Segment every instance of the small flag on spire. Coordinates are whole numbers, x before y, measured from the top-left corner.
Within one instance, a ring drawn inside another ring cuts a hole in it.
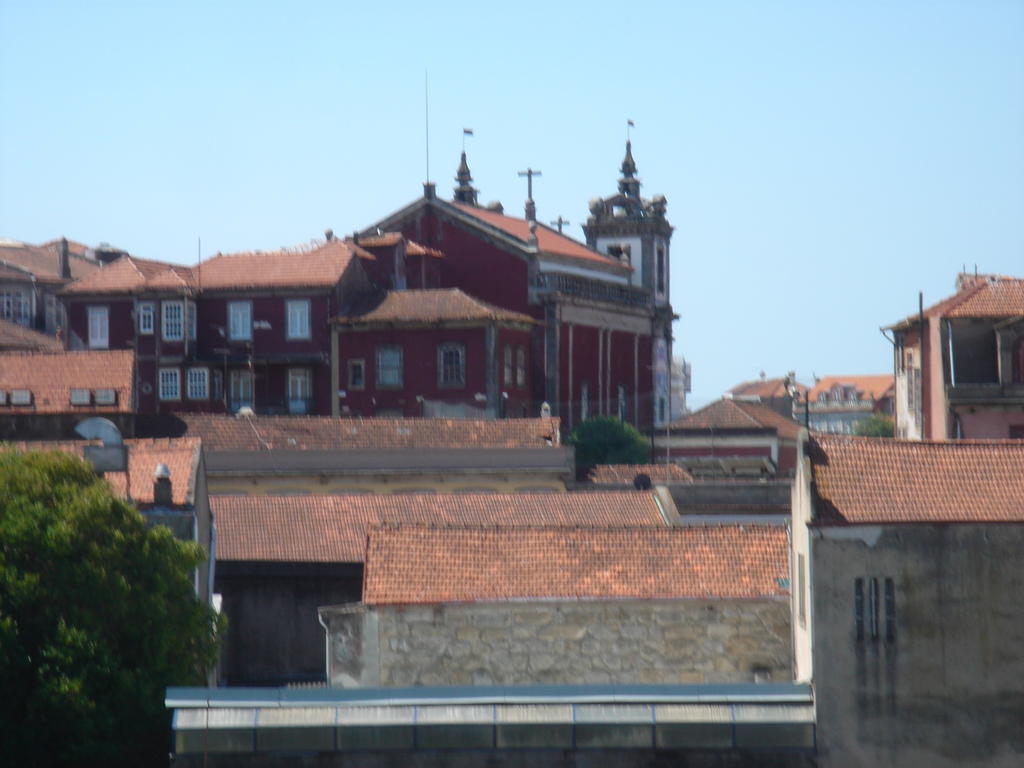
[[[466,135],[470,136],[474,135],[473,129],[465,128],[463,130],[463,134]]]
[[[635,127],[635,125],[634,121],[630,119],[630,120],[627,121],[628,126],[631,127]]]

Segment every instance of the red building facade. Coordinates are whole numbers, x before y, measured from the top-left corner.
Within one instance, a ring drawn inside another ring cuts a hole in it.
[[[534,416],[545,401],[569,431],[581,420],[596,415],[618,416],[645,429],[668,422],[669,412],[672,307],[669,301],[668,250],[672,229],[665,219],[665,198],[641,199],[629,145],[618,195],[594,202],[586,229],[587,246],[537,221],[535,203],[528,199],[525,218],[506,216],[500,206],[479,207],[464,154],[460,165],[454,199],[450,202],[438,198],[433,184],[426,184],[423,197],[368,228],[367,233],[390,229],[445,254],[440,266],[441,285],[460,289],[495,306],[530,316],[535,321],[529,341],[529,389]]]
[[[219,255],[194,268],[190,268],[125,257],[64,289],[64,299],[68,315],[68,343],[73,348],[104,349],[135,349],[139,414],[158,414],[187,411],[234,411],[247,407],[261,413],[329,413],[331,408],[329,338],[329,319],[373,288],[360,262],[375,257],[350,243],[332,239],[310,250]]]

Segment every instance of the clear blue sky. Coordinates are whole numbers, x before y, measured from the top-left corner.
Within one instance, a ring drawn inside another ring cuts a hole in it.
[[[877,328],[915,311],[919,289],[930,302],[950,293],[960,268],[1024,275],[1024,3],[1017,0],[780,2],[553,3],[67,2],[0,0],[0,236],[38,242],[62,235],[91,244],[105,240],[143,257],[192,263],[201,237],[203,254],[294,245],[319,236],[327,226],[342,234],[366,226],[420,195],[424,178],[424,70],[430,77],[430,177],[449,196],[465,126],[476,130],[466,147],[480,196],[520,213],[526,185],[515,173],[529,165],[544,171],[534,186],[540,218],[568,217],[576,237],[590,198],[614,192],[627,119],[635,120],[634,150],[645,195],[666,194],[672,223],[672,301],[679,316],[675,349],[694,364],[694,402],[706,402],[740,380],[795,369],[800,376],[891,371],[891,350]]]

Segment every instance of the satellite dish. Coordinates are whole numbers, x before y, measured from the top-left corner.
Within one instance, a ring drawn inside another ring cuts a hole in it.
[[[75,432],[84,439],[99,440],[106,446],[119,446],[123,444],[123,438],[117,426],[108,419],[100,417],[92,417],[79,422],[75,428]]]

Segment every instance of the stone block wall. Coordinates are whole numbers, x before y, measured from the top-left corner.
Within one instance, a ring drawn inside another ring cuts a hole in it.
[[[792,680],[792,648],[789,599],[784,599],[703,601],[580,600],[369,607],[356,605],[321,608],[321,616],[329,628],[329,684],[341,687],[386,686],[644,683],[705,683],[750,682],[755,679]]]

